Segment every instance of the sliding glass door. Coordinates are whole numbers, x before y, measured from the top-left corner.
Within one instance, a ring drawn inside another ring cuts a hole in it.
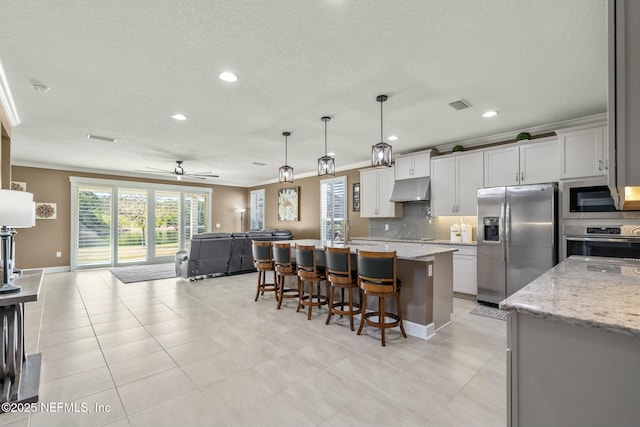
[[[118,188],[118,215],[117,219],[118,231],[117,259],[119,264],[137,262],[142,262],[148,260],[148,190],[143,190]]]
[[[177,251],[187,249],[192,235],[210,230],[210,215],[211,189],[188,187],[71,177],[72,206],[74,217],[72,223],[72,269],[102,267],[132,264],[147,264],[173,261]]]

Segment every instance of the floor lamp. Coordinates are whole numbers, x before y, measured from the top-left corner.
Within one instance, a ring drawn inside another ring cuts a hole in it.
[[[244,224],[244,214],[246,210],[246,208],[240,208],[236,211],[240,213],[240,218],[241,228],[240,232],[243,232]]]
[[[2,246],[3,283],[0,287],[0,294],[20,291],[21,287],[13,282],[12,238],[15,233],[14,227],[24,228],[32,226],[35,213],[32,193],[2,189],[0,192],[0,235]]]

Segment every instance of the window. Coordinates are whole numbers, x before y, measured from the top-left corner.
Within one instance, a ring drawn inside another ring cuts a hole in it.
[[[320,240],[345,241],[346,238],[347,202],[346,184],[347,186],[346,176],[321,180],[320,185],[321,205],[320,223]]]
[[[250,230],[262,230],[265,226],[264,222],[265,214],[265,192],[264,188],[259,190],[254,190],[250,192]]]
[[[146,264],[172,261],[177,251],[187,247],[192,235],[210,230],[210,214],[211,190],[204,188],[71,177],[72,211],[74,215],[72,223],[72,269],[141,263]]]

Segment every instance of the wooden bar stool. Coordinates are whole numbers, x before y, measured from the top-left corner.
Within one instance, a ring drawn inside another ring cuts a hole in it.
[[[290,242],[273,242],[273,253],[274,265],[277,279],[276,282],[278,299],[277,309],[281,308],[282,303],[285,298],[299,298],[299,286],[296,269],[296,265],[292,259]],[[286,277],[296,277],[296,288],[289,288],[285,287],[285,281]]]
[[[357,334],[360,335],[365,324],[376,327],[381,329],[381,336],[382,346],[386,346],[385,337],[385,329],[399,326],[403,337],[407,337],[403,327],[400,300],[400,282],[396,276],[396,252],[374,252],[357,250],[358,284],[363,293],[361,320]],[[368,296],[378,297],[378,312],[366,312]],[[385,301],[386,297],[394,297],[397,309],[397,314],[386,312]],[[386,318],[391,318],[392,322],[386,322]],[[371,319],[377,316],[377,322]]]
[[[326,271],[327,279],[330,285],[329,294],[329,309],[326,324],[330,323],[333,314],[344,316],[349,316],[350,328],[354,332],[354,315],[361,313],[361,304],[353,302],[353,290],[358,289],[357,278],[352,275],[350,247],[325,247]],[[335,289],[340,289],[341,295],[341,302],[334,302]],[[347,292],[348,301],[345,302],[345,289]]]
[[[253,263],[258,272],[258,276],[256,296],[254,301],[256,302],[261,292],[264,297],[264,292],[274,292],[277,301],[278,298],[276,279],[276,275],[273,261],[271,241],[252,241],[252,251]],[[271,284],[266,282],[266,276],[267,272],[273,272],[274,276],[274,280]]]
[[[320,282],[325,281],[327,284],[324,271],[320,271],[316,264],[316,249],[314,245],[296,245],[296,263],[299,282],[299,300],[297,312],[303,307],[307,307],[308,315],[308,320],[311,320],[312,310],[313,306],[320,307],[328,304],[328,298],[320,293]],[[308,288],[305,293],[305,284],[308,284]],[[314,294],[314,284],[316,289]],[[327,294],[328,296],[328,284],[327,286]]]

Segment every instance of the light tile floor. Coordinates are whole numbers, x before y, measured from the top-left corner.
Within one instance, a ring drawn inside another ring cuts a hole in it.
[[[403,339],[393,330],[385,348],[381,348],[377,331],[366,327],[367,335],[356,336],[344,318],[325,326],[326,310],[317,311],[310,322],[303,313],[295,313],[296,302],[290,301],[278,312],[271,292],[254,303],[256,273],[191,282],[179,278],[122,285],[107,269],[46,275],[40,301],[26,304],[27,351],[43,353],[40,402],[68,404],[60,412],[10,413],[0,415],[0,425],[27,426],[353,426],[505,426],[506,422],[506,322],[468,314],[475,303],[455,298],[453,322],[430,340]]]

